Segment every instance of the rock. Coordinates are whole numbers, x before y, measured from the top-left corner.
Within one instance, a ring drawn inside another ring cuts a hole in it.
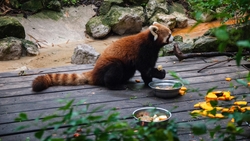
[[[60,2],[57,0],[53,0],[49,2],[47,8],[54,11],[60,12],[62,7]]]
[[[213,11],[211,11],[207,13],[202,13],[199,18],[201,18],[199,19],[203,22],[209,22],[215,19],[214,14],[216,13]]]
[[[22,54],[24,56],[35,56],[39,54],[40,53],[37,45],[34,43],[28,40],[22,40],[22,45],[23,49]]]
[[[94,64],[99,56],[100,54],[94,50],[94,48],[86,44],[81,44],[83,45],[79,45],[74,49],[74,53],[71,59],[71,63],[74,64]]]
[[[180,13],[176,12],[174,12],[170,14],[173,15],[176,17],[176,27],[179,28],[184,28],[188,26],[188,19],[185,15],[185,14]]]
[[[0,61],[13,60],[15,60],[20,59],[20,58],[22,54],[22,45],[21,47],[22,42],[21,40],[15,39],[9,37],[7,38],[1,39],[0,42]]]
[[[170,5],[168,5],[169,13],[170,14],[174,13],[175,12],[185,15],[187,11],[186,10],[183,6],[184,5],[174,2]]]
[[[43,9],[43,7],[44,9],[43,4],[41,0],[31,0],[27,1],[21,5],[21,9],[24,10],[30,11],[33,12],[38,12],[38,11]]]
[[[150,21],[152,22],[155,21],[159,22],[159,23],[169,27],[170,29],[174,29],[176,25],[176,17],[173,15],[168,15],[160,13],[156,14]]]
[[[155,17],[155,14],[159,13],[168,14],[167,4],[166,0],[149,0],[146,6],[146,10],[147,16],[150,20],[154,15]]]
[[[23,38],[24,40],[25,36],[25,32],[24,28],[20,23],[19,21],[11,17],[5,16],[1,17],[0,18],[0,39],[3,38],[7,37],[11,37],[12,35],[12,37]]]
[[[118,4],[118,5],[124,2],[122,1],[124,0],[104,0],[102,3],[102,4],[99,9],[99,13],[100,15],[104,15],[107,14],[113,4]]]
[[[86,33],[90,35],[94,38],[103,38],[108,35],[111,30],[111,27],[109,25],[103,24],[102,19],[102,17],[101,16],[97,16],[92,18],[86,23]]]
[[[16,69],[16,71],[21,71],[30,70],[27,66],[23,66],[21,67]]]
[[[173,55],[173,51],[172,53],[174,45],[175,44],[177,43],[180,49],[183,53],[192,52],[193,49],[192,44],[190,44],[178,41],[175,41],[171,43],[164,46],[161,50],[159,55],[162,56],[166,56]]]
[[[20,39],[13,37],[8,37],[0,40],[0,59],[1,61],[10,60],[15,60],[20,59],[21,56],[29,56],[38,55],[39,53],[37,45],[30,41],[22,39]]]
[[[194,52],[205,52],[218,51],[218,45],[219,45],[217,41],[217,38],[209,36],[204,36],[200,37],[194,40],[193,51]]]
[[[132,5],[145,6],[148,2],[150,0],[124,0],[124,2],[129,4]]]
[[[183,41],[183,37],[179,35],[175,36],[174,37],[174,41],[184,42]]]
[[[106,24],[111,26],[112,31],[118,35],[131,34],[137,33],[141,31],[143,22],[145,21],[144,17],[143,8],[139,6],[131,7],[126,7],[112,6],[110,10],[107,15],[103,19]]]

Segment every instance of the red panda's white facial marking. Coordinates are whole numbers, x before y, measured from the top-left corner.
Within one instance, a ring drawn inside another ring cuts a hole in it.
[[[154,37],[154,41],[158,40],[157,39],[164,44],[167,44],[172,42],[173,40],[173,36],[171,35],[171,31],[168,27],[163,25],[156,22],[154,22],[153,25],[152,24],[149,28],[151,33]]]
[[[168,35],[170,36],[167,36],[163,39],[163,43],[167,43],[168,44],[173,42],[174,37],[170,34]]]

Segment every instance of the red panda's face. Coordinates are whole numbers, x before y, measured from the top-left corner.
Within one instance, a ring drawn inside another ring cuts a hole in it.
[[[167,27],[163,25],[156,22],[154,22],[153,25],[152,25],[149,27],[150,31],[154,37],[154,41],[157,41],[163,44],[168,44],[172,42],[173,40],[173,36],[170,34],[172,33],[171,30]]]

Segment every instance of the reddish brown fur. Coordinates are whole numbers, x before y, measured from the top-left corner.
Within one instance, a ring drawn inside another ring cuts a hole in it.
[[[124,37],[118,40],[112,44],[107,48],[104,51],[98,59],[93,70],[79,74],[47,74],[42,76],[38,76],[33,82],[32,86],[34,91],[41,91],[51,86],[58,85],[80,85],[84,84],[99,85],[104,85],[113,89],[122,89],[119,83],[123,83],[133,76],[136,69],[142,73],[142,77],[144,81],[151,81],[152,77],[145,73],[149,70],[145,70],[144,72],[144,68],[150,70],[153,69],[158,56],[158,52],[161,47],[166,44],[163,40],[165,37],[170,36],[171,32],[168,28],[164,26],[157,23],[153,25],[159,28],[155,33],[159,36],[155,42],[154,37],[148,29],[135,35]],[[118,83],[117,87],[110,87],[117,84],[111,82],[112,79]],[[147,64],[151,64],[148,67]],[[145,54],[145,57],[142,56]]]

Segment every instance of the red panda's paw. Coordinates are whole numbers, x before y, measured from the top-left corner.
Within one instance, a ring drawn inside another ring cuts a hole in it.
[[[164,79],[166,74],[166,72],[163,68],[162,70],[154,69],[153,74],[152,72],[152,77],[160,79]]]

